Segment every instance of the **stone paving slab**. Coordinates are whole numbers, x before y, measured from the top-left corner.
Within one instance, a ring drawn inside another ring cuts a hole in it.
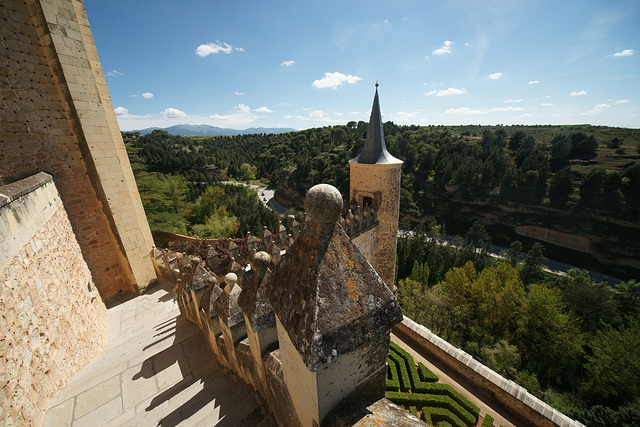
[[[215,364],[203,338],[196,327],[179,315],[178,308],[170,293],[170,284],[164,282],[148,290],[141,296],[126,299],[109,308],[109,322],[106,348],[64,388],[50,400],[45,416],[45,426],[201,426],[274,425],[269,417],[265,418],[261,402],[255,393],[231,373]]]

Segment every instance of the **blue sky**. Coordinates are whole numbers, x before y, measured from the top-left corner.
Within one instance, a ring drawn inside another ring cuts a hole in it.
[[[640,128],[640,4],[637,0],[529,1],[510,0],[446,1],[249,1],[84,0],[114,107],[122,130],[188,123],[243,129],[251,127],[287,127],[301,129],[368,120],[377,79],[378,83],[383,120],[403,124],[589,124]]]

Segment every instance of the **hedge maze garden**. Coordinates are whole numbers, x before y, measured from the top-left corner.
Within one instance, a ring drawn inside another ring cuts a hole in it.
[[[408,410],[413,414],[432,426],[441,427],[473,427],[478,423],[480,409],[473,403],[449,385],[439,383],[439,378],[422,363],[416,365],[412,356],[396,344],[391,341],[388,362],[388,371],[385,397]],[[480,427],[491,427],[494,419],[488,414]]]

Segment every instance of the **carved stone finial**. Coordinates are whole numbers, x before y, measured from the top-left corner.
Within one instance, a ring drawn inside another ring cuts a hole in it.
[[[238,278],[236,274],[234,273],[229,273],[225,275],[225,282],[229,287],[233,287],[237,282]]]
[[[256,253],[253,257],[253,261],[252,265],[258,272],[262,272],[266,270],[270,266],[271,262],[271,256],[267,252],[261,251]]]
[[[318,184],[310,189],[305,197],[304,206],[305,210],[311,221],[319,223],[335,223],[337,220],[343,208],[343,200],[339,191],[333,186],[326,184]]]

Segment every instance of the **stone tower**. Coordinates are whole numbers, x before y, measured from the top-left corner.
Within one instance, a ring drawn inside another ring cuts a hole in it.
[[[354,242],[367,258],[390,289],[394,289],[395,267],[400,199],[401,169],[402,161],[394,157],[387,151],[385,141],[377,88],[377,84],[366,140],[362,152],[355,158],[350,161],[350,204],[359,206],[370,205],[378,208],[378,215],[379,225],[372,230],[354,238]]]

